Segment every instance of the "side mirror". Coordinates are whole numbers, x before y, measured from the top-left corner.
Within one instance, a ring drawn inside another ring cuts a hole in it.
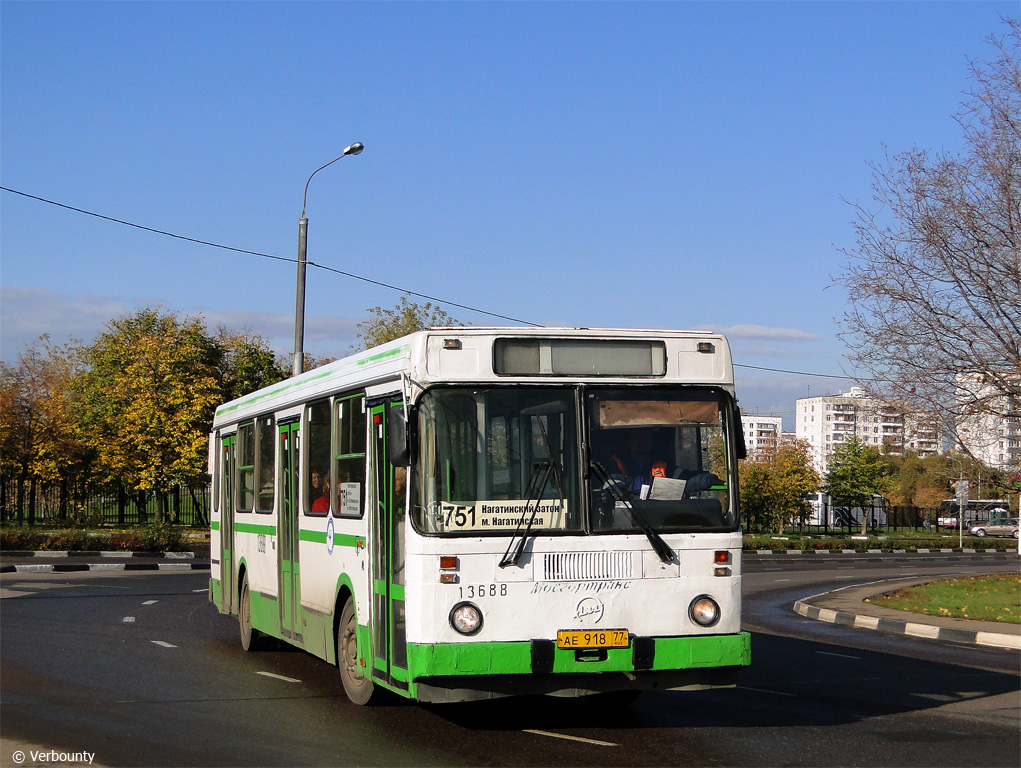
[[[410,463],[411,447],[410,433],[405,416],[403,403],[393,403],[387,411],[387,459],[393,467],[407,467]]]
[[[740,408],[735,403],[733,409],[734,428],[736,444],[736,455],[739,460],[747,458],[747,449],[745,441]]]

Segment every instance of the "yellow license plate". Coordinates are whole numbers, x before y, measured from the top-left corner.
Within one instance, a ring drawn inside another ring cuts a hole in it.
[[[625,629],[609,629],[605,630],[557,630],[557,647],[561,649],[619,648],[629,648],[629,632]]]

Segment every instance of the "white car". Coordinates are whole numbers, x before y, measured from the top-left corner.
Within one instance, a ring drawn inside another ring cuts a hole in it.
[[[976,525],[970,528],[969,532],[973,535],[980,537],[991,536],[1019,537],[1019,518],[1011,518],[1001,523],[992,524],[986,523]]]

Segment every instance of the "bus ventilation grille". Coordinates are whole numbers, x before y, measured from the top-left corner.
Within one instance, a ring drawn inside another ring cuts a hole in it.
[[[601,580],[610,579],[629,579],[633,577],[633,560],[630,552],[573,552],[569,553],[549,553],[543,555],[543,581]]]

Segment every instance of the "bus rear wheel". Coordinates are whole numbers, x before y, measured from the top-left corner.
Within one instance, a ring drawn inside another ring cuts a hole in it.
[[[376,693],[376,687],[359,664],[357,637],[357,620],[353,598],[349,597],[343,607],[337,632],[337,662],[346,696],[356,705],[366,705],[372,702]]]
[[[248,652],[262,650],[265,646],[265,639],[261,633],[252,627],[251,614],[251,607],[247,574],[242,579],[239,604],[239,616],[241,643],[243,649]]]

